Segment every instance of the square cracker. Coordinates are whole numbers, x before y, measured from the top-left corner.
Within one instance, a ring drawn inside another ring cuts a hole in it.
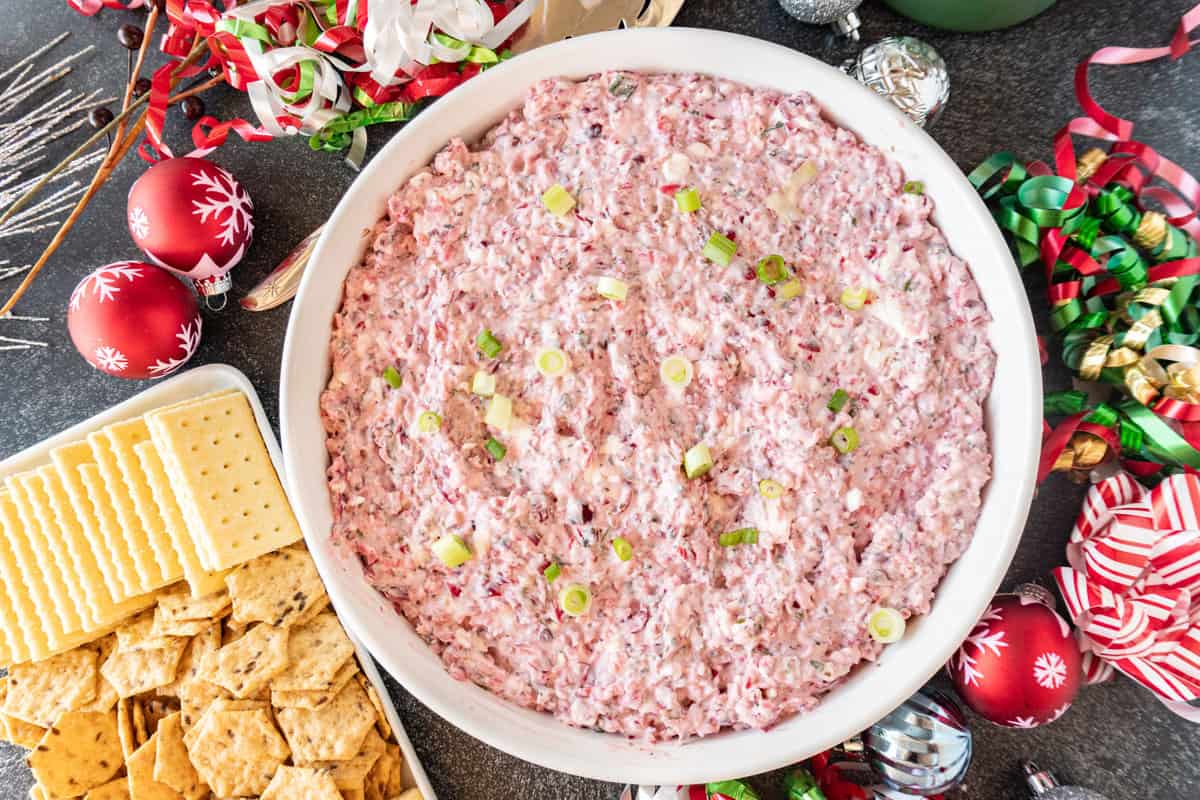
[[[186,797],[195,797],[207,791],[191,762],[183,738],[183,730],[180,712],[177,712],[161,719],[157,732],[157,749],[153,772],[154,780],[164,784]]]
[[[141,523],[164,581],[173,581],[183,577],[183,570],[176,550],[154,498],[153,492],[134,448],[138,444],[150,441],[150,433],[143,418],[136,418],[111,425],[104,429],[122,477],[132,500],[135,512]]]
[[[152,736],[131,755],[127,759],[126,763],[130,792],[132,800],[178,800],[182,796],[169,786],[154,779],[154,771],[157,759],[158,735]]]
[[[325,770],[302,767],[280,766],[261,796],[261,800],[342,800],[342,796],[330,774]]]
[[[268,452],[246,395],[236,393],[173,409],[159,410],[147,415],[147,422],[170,479],[203,566],[210,571],[223,570],[301,539],[301,533]]]
[[[136,445],[134,449],[152,493],[154,501],[178,556],[186,580],[194,597],[201,597],[224,589],[224,571],[210,572],[204,569],[192,539],[160,456],[152,441],[147,441]]]
[[[136,584],[133,588],[135,593],[143,593],[163,586],[168,583],[150,545],[150,537],[138,516],[130,490],[125,481],[117,457],[108,438],[103,431],[95,431],[87,437],[94,461],[104,484],[104,498],[112,508],[116,518],[118,530],[124,545],[124,551],[131,556],[136,572]]]
[[[133,554],[126,542],[119,519],[98,464],[93,461],[79,466],[78,470],[79,478],[92,509],[109,557],[112,574],[120,581],[120,587],[111,593],[114,600],[123,599],[141,594],[141,580]]]
[[[40,605],[45,604],[48,608],[51,602],[42,576],[36,572],[27,578],[24,555],[18,557],[18,548],[27,545],[17,517],[17,512],[6,489],[0,489],[0,585],[12,605],[0,621],[5,628],[14,661],[22,661],[45,655],[49,650],[41,618]],[[30,552],[27,557],[31,562],[33,558]]]
[[[49,730],[27,759],[36,780],[50,797],[76,797],[110,780],[122,766],[122,753],[118,739],[115,715],[110,712],[68,712],[60,717],[55,726]]]
[[[328,689],[314,691],[304,690],[298,691],[271,689],[271,699],[272,705],[278,708],[294,708],[317,709],[334,699],[349,680],[353,679],[359,672],[358,664],[354,658],[349,658],[334,676]]]
[[[351,759],[358,753],[368,733],[374,729],[375,714],[365,693],[357,682],[350,681],[333,701],[316,710],[286,708],[277,710],[276,718],[286,737],[296,762],[300,763]]]
[[[207,657],[201,677],[230,691],[235,697],[244,698],[253,695],[267,685],[269,680],[284,670],[288,664],[288,629],[260,623],[256,625],[236,641],[224,646],[213,655]]]
[[[289,667],[272,682],[272,689],[292,691],[319,691],[329,689],[342,666],[354,655],[354,649],[335,614],[331,612],[323,612],[305,624],[292,626],[288,645]]]
[[[33,471],[6,477],[6,484],[36,561],[37,568],[45,578],[50,597],[53,603],[56,618],[54,627],[47,632],[51,645],[65,638],[62,634],[71,634],[83,629],[83,622],[74,599],[70,595],[70,588],[74,583],[73,571],[69,567],[69,559],[60,538],[42,527],[35,508],[36,504],[45,502],[40,478]]]
[[[265,622],[278,626],[292,624],[313,605],[327,597],[312,557],[305,549],[294,547],[267,553],[237,567],[226,578],[233,606],[233,618],[240,623]]]
[[[42,661],[16,665],[9,670],[7,695],[4,700],[3,713],[42,727],[49,727],[63,713],[77,709],[95,697],[97,686],[97,652],[89,648],[78,648]]]

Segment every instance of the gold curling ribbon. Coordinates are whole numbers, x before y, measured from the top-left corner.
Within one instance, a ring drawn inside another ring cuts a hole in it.
[[[1170,293],[1170,289],[1156,285],[1143,288],[1136,293],[1130,302],[1146,305],[1157,306],[1161,305],[1166,300]]]
[[[1071,438],[1067,446],[1059,455],[1053,467],[1054,471],[1069,473],[1068,478],[1077,483],[1087,483],[1089,472],[1105,461],[1109,455],[1109,445],[1102,439],[1090,433],[1076,432]]]
[[[1144,346],[1148,338],[1156,329],[1162,325],[1163,321],[1159,313],[1156,309],[1148,312],[1135,322],[1125,334],[1123,341],[1124,346],[1140,349]]]
[[[1110,335],[1104,335],[1099,337],[1092,342],[1085,353],[1079,368],[1080,377],[1086,380],[1094,380],[1098,379],[1113,341],[1114,337]]]
[[[1124,374],[1124,382],[1130,393],[1141,405],[1149,405],[1160,393],[1140,365],[1128,367]]]
[[[1127,347],[1120,347],[1108,353],[1103,365],[1106,368],[1117,368],[1124,367],[1137,362],[1141,356],[1137,351]]]
[[[1108,158],[1107,154],[1100,148],[1093,147],[1084,152],[1077,160],[1076,168],[1077,172],[1077,183],[1084,183],[1095,174],[1100,167]]]
[[[1153,251],[1164,242],[1169,233],[1167,221],[1163,214],[1153,211],[1146,211],[1142,216],[1137,228],[1132,237],[1134,244],[1139,248],[1146,251]]]

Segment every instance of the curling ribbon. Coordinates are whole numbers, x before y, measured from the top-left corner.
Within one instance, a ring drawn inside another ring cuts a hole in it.
[[[996,153],[967,176],[991,208],[997,223],[1007,234],[1022,268],[1041,262],[1047,278],[1051,328],[1061,337],[1063,361],[1084,381],[1116,387],[1128,399],[1091,408],[1074,393],[1047,397],[1046,415],[1069,417],[1046,434],[1037,478],[1042,481],[1053,471],[1065,471],[1082,480],[1096,467],[1121,454],[1127,467],[1147,476],[1200,469],[1200,438],[1186,426],[1200,423],[1200,259],[1194,234],[1199,232],[1200,182],[1145,144],[1131,139],[1134,123],[1108,113],[1092,96],[1087,79],[1090,66],[1138,63],[1166,57],[1178,59],[1196,43],[1188,37],[1200,23],[1200,5],[1185,13],[1169,45],[1157,48],[1104,47],[1079,63],[1075,73],[1076,96],[1084,115],[1071,120],[1054,136],[1054,170],[1038,161],[1023,163],[1009,153]],[[1093,147],[1077,157],[1072,139],[1077,135],[1113,141],[1108,152]],[[1165,213],[1145,209],[1146,200],[1158,204]]]

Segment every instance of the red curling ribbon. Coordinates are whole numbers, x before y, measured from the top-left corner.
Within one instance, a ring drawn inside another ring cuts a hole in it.
[[[1069,417],[1056,426],[1044,440],[1038,466],[1037,482],[1041,483],[1049,476],[1057,459],[1069,444],[1072,435],[1077,432],[1088,433],[1101,438],[1115,452],[1120,452],[1121,446],[1118,434],[1110,428],[1083,420],[1091,412],[1085,411]]]
[[[1193,403],[1171,398],[1163,397],[1150,409],[1158,415],[1182,421],[1195,423],[1200,421],[1200,404]],[[1195,442],[1188,438],[1189,444],[1195,446]]]
[[[232,131],[246,142],[269,141],[274,137],[263,128],[256,127],[244,119],[237,118],[221,122],[211,116],[203,116],[192,128],[192,138],[196,151],[190,155],[202,155],[223,145]]]
[[[93,16],[99,13],[104,8],[119,10],[132,10],[146,6],[145,0],[129,0],[125,2],[118,0],[67,0],[68,6],[79,13],[88,16]]]

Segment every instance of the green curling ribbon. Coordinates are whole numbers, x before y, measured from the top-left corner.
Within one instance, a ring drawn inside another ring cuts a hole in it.
[[[785,776],[783,784],[787,800],[826,800],[826,797],[817,784],[811,773],[802,768],[797,768]]]
[[[1043,399],[1044,416],[1061,416],[1075,414],[1083,410],[1086,405],[1088,396],[1085,392],[1072,390],[1047,393]]]
[[[331,121],[309,139],[310,147],[314,150],[339,151],[349,147],[354,130],[371,125],[389,122],[399,122],[411,120],[420,104],[395,101],[375,105],[346,114]]]
[[[706,790],[709,795],[718,793],[734,800],[759,800],[759,796],[746,784],[737,780],[726,780],[728,781],[713,782],[706,784]]]
[[[1119,438],[1123,452],[1137,453],[1142,449],[1144,442],[1144,435],[1141,429],[1125,420],[1122,420],[1119,425]]]
[[[1116,425],[1120,419],[1119,414],[1116,409],[1105,403],[1100,403],[1088,416],[1084,418],[1084,421],[1106,427],[1112,427]]]
[[[1126,415],[1132,425],[1139,428],[1144,439],[1144,449],[1158,460],[1171,464],[1184,464],[1200,470],[1200,453],[1160,418],[1147,408],[1132,400],[1127,400],[1119,406],[1121,412]]]
[[[1018,202],[1028,212],[1028,216],[1039,226],[1045,228],[1062,226],[1069,220],[1082,212],[1084,208],[1082,205],[1073,209],[1064,209],[1065,204],[1075,184],[1068,179],[1050,175],[1030,178],[1021,185],[1016,194]]]
[[[1013,154],[1004,152],[992,155],[972,171],[967,177],[972,186],[987,200],[998,194],[1010,194],[1015,193],[1027,175],[1026,171]],[[990,186],[991,179],[1004,170],[1008,170],[1003,179]]]

